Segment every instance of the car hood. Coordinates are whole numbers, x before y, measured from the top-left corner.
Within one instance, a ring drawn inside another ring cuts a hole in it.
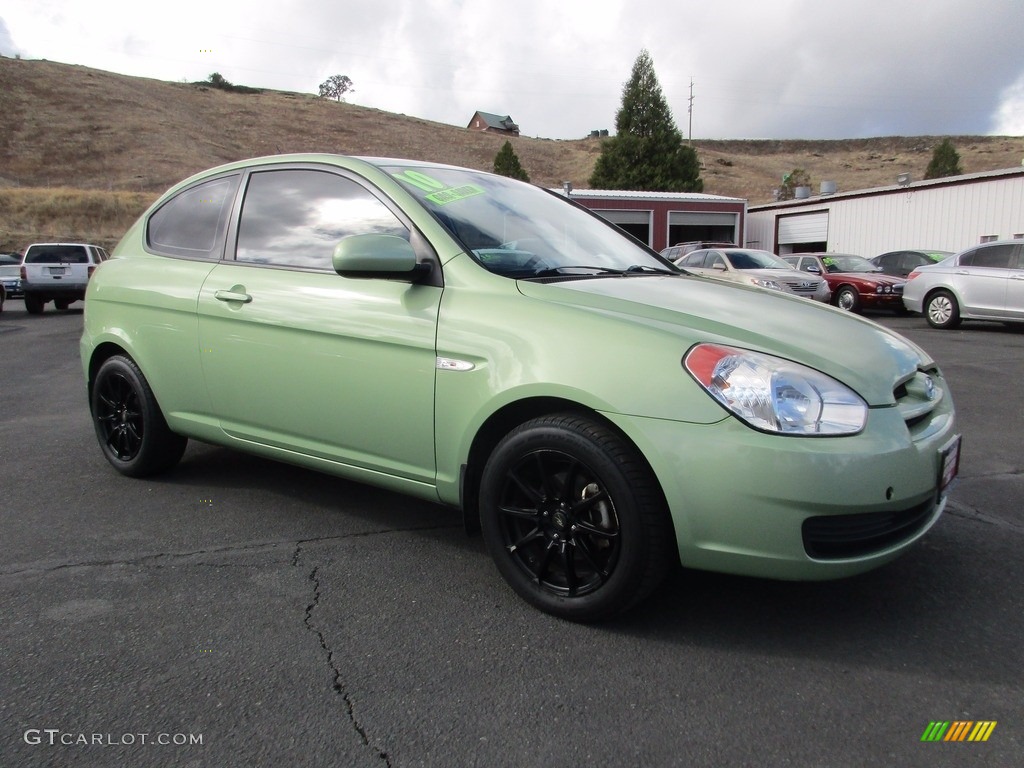
[[[751,275],[767,279],[805,282],[817,284],[822,281],[819,276],[795,270],[777,269],[766,268],[764,269],[750,269],[734,270],[733,273],[742,276]]]
[[[683,343],[680,356],[694,343],[717,342],[759,351],[796,361],[833,376],[858,392],[870,406],[894,405],[894,388],[920,369],[934,365],[926,353],[908,340],[869,320],[802,298],[792,297],[766,290],[684,276],[633,275],[624,277],[590,278],[547,283],[520,281],[520,292],[529,297],[617,315],[632,321],[677,333]]]
[[[888,275],[881,272],[837,272],[835,273],[828,273],[824,276],[826,280],[844,280],[861,281],[879,284],[886,284],[893,285],[907,282],[905,278]]]

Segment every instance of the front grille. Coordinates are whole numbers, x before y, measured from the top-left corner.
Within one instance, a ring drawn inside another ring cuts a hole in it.
[[[945,396],[943,380],[937,371],[929,372],[917,371],[913,377],[897,385],[894,389],[894,398],[898,409],[904,421],[911,430],[917,425],[929,419],[931,415],[942,402]]]
[[[795,293],[804,296],[812,296],[815,294],[817,287],[817,283],[810,281],[787,280],[782,282]]]
[[[934,498],[909,509],[898,511],[811,517],[804,521],[802,528],[803,543],[807,555],[818,560],[844,559],[868,556],[912,538],[926,526],[934,510]]]
[[[905,285],[906,284],[902,283],[892,285],[892,294],[901,296],[904,292]]]

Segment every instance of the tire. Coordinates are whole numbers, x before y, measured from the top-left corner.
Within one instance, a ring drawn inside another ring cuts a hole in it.
[[[959,326],[961,319],[957,301],[953,294],[944,290],[940,290],[929,296],[924,307],[926,319],[931,326],[938,329],[951,329]]]
[[[54,303],[57,310],[63,311],[68,309],[72,301],[66,300],[55,300]]]
[[[44,313],[45,302],[37,296],[26,293],[24,299],[26,310],[28,314],[36,315]]]
[[[856,313],[860,313],[860,300],[858,292],[854,288],[847,286],[843,286],[837,293],[834,302],[837,307],[845,311]]]
[[[573,621],[598,621],[622,612],[646,597],[678,562],[675,534],[663,498],[648,466],[628,443],[609,428],[583,415],[559,414],[532,419],[513,430],[500,441],[487,461],[482,477],[480,496],[481,527],[486,546],[504,580],[526,601],[549,614]]]
[[[93,422],[102,452],[114,468],[124,475],[132,477],[144,477],[162,472],[177,464],[185,450],[188,440],[170,430],[148,383],[134,361],[124,355],[115,355],[104,362],[99,368],[92,386],[90,405]]]

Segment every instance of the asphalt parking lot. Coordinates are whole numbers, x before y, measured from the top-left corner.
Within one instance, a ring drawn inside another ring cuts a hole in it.
[[[457,512],[321,475],[193,442],[180,466],[160,479],[130,481],[116,474],[101,456],[89,421],[78,354],[82,310],[29,317],[16,299],[0,315],[2,490],[0,577],[4,615],[0,661],[0,766],[865,766],[1024,765],[1024,526],[1021,436],[1024,431],[1024,331],[968,322],[958,331],[933,331],[918,317],[871,316],[916,341],[936,358],[952,383],[964,439],[961,475],[944,518],[909,555],[873,573],[843,581],[799,585],[682,571],[639,608],[612,623],[580,627],[527,608],[501,581],[478,539],[465,536]],[[996,722],[986,742],[921,741],[932,721]]]

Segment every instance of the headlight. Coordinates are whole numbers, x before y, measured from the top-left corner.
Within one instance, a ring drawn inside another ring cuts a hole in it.
[[[867,406],[857,394],[838,381],[820,372],[791,361],[764,354],[736,348],[711,344],[697,344],[684,356],[683,365],[707,392],[731,413],[755,429],[786,435],[823,436],[855,434],[863,429],[867,415]]]
[[[750,282],[755,285],[761,287],[780,291],[784,290],[781,284],[771,279],[755,278],[750,278]]]
[[[883,294],[888,294],[892,292],[892,288],[887,284],[881,284],[876,287],[876,293]]]

